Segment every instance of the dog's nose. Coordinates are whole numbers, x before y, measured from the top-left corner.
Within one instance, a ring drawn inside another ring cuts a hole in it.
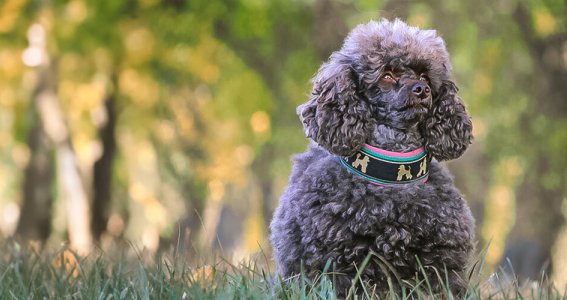
[[[425,83],[423,82],[418,82],[412,86],[412,93],[421,99],[425,99],[426,98],[430,95],[431,91],[430,87]]]

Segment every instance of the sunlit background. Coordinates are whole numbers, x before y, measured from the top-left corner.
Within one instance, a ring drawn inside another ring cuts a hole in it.
[[[567,228],[563,225],[567,209],[567,2],[558,0],[401,1],[261,0],[223,1],[197,0],[130,0],[126,1],[74,0],[4,0],[0,2],[0,228],[3,239],[13,238],[42,247],[56,246],[65,241],[81,254],[93,249],[135,245],[151,252],[168,250],[190,258],[216,252],[235,262],[260,251],[269,256],[268,225],[290,171],[290,154],[303,151],[307,144],[294,108],[308,98],[311,77],[355,25],[372,19],[400,17],[415,26],[438,29],[451,54],[457,83],[473,117],[476,141],[462,158],[448,164],[477,219],[478,253],[489,244],[486,260],[489,271],[512,266],[518,276],[535,278],[544,269],[562,286],[567,282]]]

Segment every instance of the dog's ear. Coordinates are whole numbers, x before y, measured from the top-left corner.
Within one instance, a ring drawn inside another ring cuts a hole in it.
[[[457,95],[458,89],[454,82],[446,80],[441,83],[437,95],[434,95],[433,104],[430,114],[423,124],[423,134],[426,139],[426,148],[429,153],[439,161],[454,159],[462,155],[472,141],[472,122],[460,97]]]
[[[371,115],[367,104],[357,93],[357,81],[355,72],[352,67],[352,61],[346,56],[336,51],[331,57],[329,61],[321,66],[313,81],[313,89],[309,100],[297,108],[297,112],[303,124],[307,136],[328,150],[338,155],[345,156],[351,155],[363,146],[367,136]]]

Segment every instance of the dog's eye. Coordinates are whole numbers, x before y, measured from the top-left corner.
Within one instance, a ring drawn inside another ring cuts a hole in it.
[[[392,73],[388,72],[384,73],[381,77],[381,79],[385,80],[386,81],[395,81],[395,79]]]

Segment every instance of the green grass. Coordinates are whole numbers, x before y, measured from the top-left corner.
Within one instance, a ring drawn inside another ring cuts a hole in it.
[[[252,259],[248,262],[234,265],[222,259],[217,259],[215,264],[204,264],[199,267],[190,266],[185,259],[176,259],[163,255],[150,255],[141,251],[123,251],[117,255],[100,252],[84,257],[80,257],[64,247],[52,252],[44,251],[40,253],[25,249],[15,242],[8,242],[0,248],[0,299],[267,299],[337,299],[332,286],[332,272],[327,272],[330,268],[330,263],[326,266],[324,274],[312,280],[300,276],[284,281],[274,276],[267,263],[267,258],[261,254],[258,260]],[[556,289],[546,281],[544,275],[540,281],[521,284],[508,278],[504,278],[496,273],[485,279],[482,275],[482,258],[470,269],[471,284],[463,299],[567,299],[565,293]],[[389,292],[379,295],[372,288],[361,283],[360,277],[355,279],[346,299],[450,299],[455,298],[448,289],[437,295],[432,293],[427,280],[415,283],[406,283],[400,292]],[[359,267],[360,273],[371,258],[370,254]]]

